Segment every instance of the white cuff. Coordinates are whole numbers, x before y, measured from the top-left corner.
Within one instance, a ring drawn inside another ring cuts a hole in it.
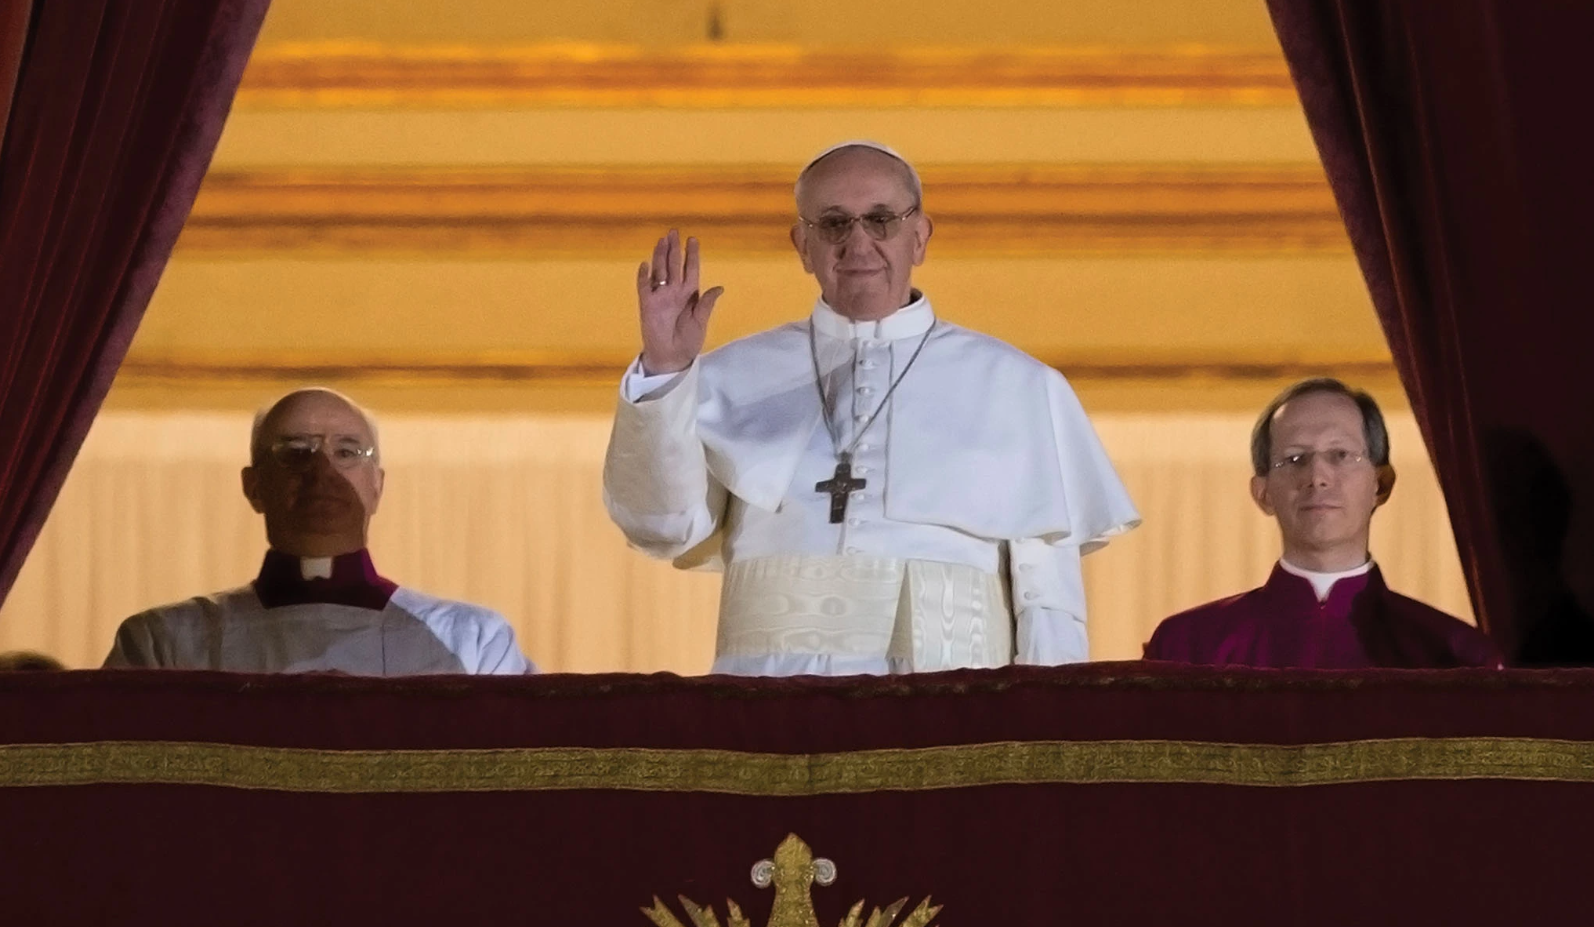
[[[646,374],[639,355],[628,369],[621,381],[621,396],[626,402],[634,404],[661,398],[669,393],[686,376],[687,370],[653,375]]]
[[[1028,609],[1048,609],[1083,616],[1086,610],[1079,547],[1067,544],[1051,545],[1039,539],[1027,538],[1007,542],[1011,575],[1014,613]]]

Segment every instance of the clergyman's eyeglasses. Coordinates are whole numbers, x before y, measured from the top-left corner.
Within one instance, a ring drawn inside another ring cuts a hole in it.
[[[842,214],[826,215],[817,220],[812,220],[799,216],[800,221],[809,228],[815,231],[822,240],[830,244],[840,244],[848,238],[854,223],[860,224],[867,235],[874,240],[882,241],[891,239],[900,231],[903,221],[918,211],[920,206],[916,205],[901,213],[873,212],[858,216],[850,216]]]
[[[341,470],[348,470],[375,458],[375,448],[352,438],[335,438],[329,440],[320,435],[292,435],[276,439],[269,447],[270,456],[280,465],[291,471],[305,471],[312,467],[317,456],[325,451],[326,455],[335,467]]]
[[[1314,460],[1322,460],[1331,468],[1337,470],[1353,466],[1367,460],[1366,454],[1341,448],[1330,448],[1326,449],[1302,451],[1286,455],[1272,462],[1271,469],[1275,472],[1303,473],[1311,469]]]

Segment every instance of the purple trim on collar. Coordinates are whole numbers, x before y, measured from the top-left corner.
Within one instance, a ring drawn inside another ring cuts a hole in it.
[[[286,606],[315,603],[335,604],[381,611],[386,605],[398,585],[378,575],[367,549],[333,557],[331,578],[306,580],[302,578],[300,558],[273,550],[267,551],[258,576],[252,585],[263,606],[268,609]]]

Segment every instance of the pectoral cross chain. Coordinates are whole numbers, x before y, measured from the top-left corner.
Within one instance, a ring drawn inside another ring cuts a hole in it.
[[[844,521],[850,493],[867,487],[867,480],[852,477],[851,453],[888,405],[895,392],[922,352],[937,324],[933,319],[902,370],[891,383],[873,412],[866,417],[859,415],[862,425],[854,431],[851,443],[843,445],[839,428],[834,420],[834,399],[826,393],[824,375],[821,370],[815,334],[815,325],[811,323],[808,330],[810,353],[822,419],[838,461],[834,475],[831,479],[815,483],[816,492],[829,494],[831,498],[829,524],[838,524]],[[857,362],[856,345],[854,341],[854,361]]]
[[[844,455],[839,459],[834,476],[830,479],[816,483],[815,491],[829,494],[831,498],[829,523],[838,524],[844,520],[850,493],[866,487],[867,481],[862,478],[854,478],[851,474],[851,463],[850,456]]]

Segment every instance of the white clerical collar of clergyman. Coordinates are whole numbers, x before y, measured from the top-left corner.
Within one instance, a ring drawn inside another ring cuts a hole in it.
[[[1282,557],[1279,561],[1280,566],[1285,572],[1309,580],[1319,601],[1326,601],[1335,583],[1342,579],[1363,575],[1371,571],[1374,564],[1371,557],[1361,565],[1344,571],[1328,572],[1311,571],[1291,563]]]
[[[307,581],[315,579],[330,579],[333,574],[333,568],[334,558],[328,557],[300,558],[300,565],[301,577]]]
[[[823,298],[817,301],[812,317],[817,333],[841,340],[863,339],[874,340],[895,340],[922,336],[935,322],[935,315],[927,297],[916,292],[914,301],[883,319],[876,321],[855,322],[838,313],[826,304]]]

